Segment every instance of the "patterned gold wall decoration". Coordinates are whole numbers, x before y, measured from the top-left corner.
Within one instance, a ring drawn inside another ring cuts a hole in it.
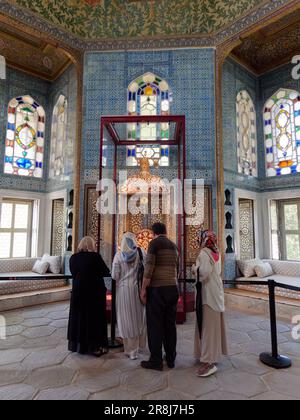
[[[97,241],[98,233],[98,214],[96,210],[96,202],[98,198],[98,194],[95,189],[95,185],[87,185],[85,189],[85,213],[84,234],[92,237]],[[201,222],[199,225],[186,227],[187,241],[187,264],[190,265],[194,264],[199,252],[199,247],[197,241],[197,237],[200,227]],[[211,229],[213,224],[212,209],[212,191],[210,186],[204,186],[204,207],[203,205],[204,213],[205,228]],[[137,234],[147,228],[142,226],[142,215],[133,216],[132,214],[131,219],[127,219],[129,224],[132,223],[132,226],[126,225],[126,229],[119,229],[119,236],[118,240],[120,241],[125,230],[129,230]],[[176,241],[176,227],[174,227],[174,221],[171,220],[167,222],[170,230],[170,235],[173,240]],[[152,221],[166,221],[154,215]]]
[[[98,199],[99,194],[96,190],[96,185],[85,185],[85,199],[84,222],[84,236],[89,236],[93,238],[97,243],[98,239],[98,214],[96,208],[96,203]]]
[[[96,205],[99,195],[97,191],[95,185],[85,185],[85,199],[84,222],[84,236],[89,236],[93,238],[98,246],[98,229],[99,215],[96,209]],[[110,215],[105,215],[101,217],[100,236],[101,240],[100,245],[100,251],[103,258],[107,265],[110,267],[112,262],[113,256],[112,254],[113,250],[113,239],[112,235],[113,229],[113,217]]]
[[[200,221],[199,225],[188,226],[186,227],[187,243],[187,265],[190,266],[194,264],[197,258],[199,253],[198,234],[202,221]],[[204,212],[203,218],[204,222],[204,229],[212,229],[213,222],[212,213],[212,192],[211,187],[205,185],[204,190],[204,205],[200,204]],[[193,205],[196,206],[196,199],[197,198],[193,197]]]
[[[154,239],[152,231],[148,229],[145,229],[138,233],[137,238],[138,245],[142,248],[147,252],[150,242]]]
[[[63,247],[64,241],[65,212],[64,201],[65,200],[59,199],[53,200],[52,205],[52,225],[51,248],[51,255],[58,256],[63,255],[64,251]]]
[[[239,203],[240,225],[240,260],[249,260],[255,258],[255,242],[254,221],[254,217],[253,200],[247,199],[241,199]]]

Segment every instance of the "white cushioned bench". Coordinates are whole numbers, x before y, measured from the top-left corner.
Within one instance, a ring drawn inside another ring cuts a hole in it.
[[[35,258],[24,258],[22,259],[0,259],[0,296],[36,291],[60,287],[65,287],[68,283],[64,274],[57,274],[47,273],[44,275],[40,275],[31,271],[37,259]],[[10,280],[3,280],[9,276]]]
[[[264,281],[267,283],[269,279],[271,279],[278,283],[281,283],[293,286],[300,287],[300,262],[283,261],[273,260],[261,260],[270,264],[273,270],[274,274],[264,278],[258,277],[237,277],[237,281]],[[300,300],[300,292],[288,290],[287,289],[277,288],[275,293],[279,296]],[[238,285],[237,288],[243,290],[254,291],[265,294],[268,293],[268,286],[258,285]]]

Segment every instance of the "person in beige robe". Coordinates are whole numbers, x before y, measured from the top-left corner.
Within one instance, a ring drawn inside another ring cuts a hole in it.
[[[224,290],[221,275],[222,265],[220,253],[218,249],[216,235],[210,231],[204,231],[200,233],[199,239],[201,251],[193,268],[194,274],[198,280],[202,285],[202,325],[201,338],[198,323],[196,320],[195,339],[195,347],[194,352],[195,358],[200,359],[201,364],[197,372],[197,376],[202,377],[209,377],[217,372],[217,363],[221,361],[223,355],[228,355],[225,320],[225,305]]]

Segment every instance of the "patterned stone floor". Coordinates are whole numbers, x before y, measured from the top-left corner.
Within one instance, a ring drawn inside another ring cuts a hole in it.
[[[204,380],[195,377],[196,364],[192,356],[193,346],[194,324],[192,315],[185,325],[179,327],[179,339],[177,368],[171,371],[167,369],[162,373],[141,370],[138,361],[133,362],[124,357],[123,353],[111,353],[100,360],[71,354],[66,350],[66,333],[68,313],[68,303],[60,303],[19,311],[9,312],[5,314],[8,327],[6,340],[0,340],[0,400],[19,400],[24,399],[49,400],[90,399],[95,400],[132,399],[173,400],[233,400],[254,399],[258,400],[273,399],[277,400],[300,399],[300,342],[293,341],[291,334],[291,326],[279,322],[279,339],[281,351],[293,358],[294,366],[286,371],[274,371],[261,364],[258,360],[258,354],[263,351],[268,351],[270,347],[269,321],[265,318],[233,311],[227,314],[230,346],[230,357],[225,359],[219,367],[219,373],[214,377]]]

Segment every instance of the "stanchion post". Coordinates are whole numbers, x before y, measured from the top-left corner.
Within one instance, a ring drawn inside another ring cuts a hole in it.
[[[272,353],[261,353],[260,358],[261,362],[271,367],[278,369],[285,369],[291,367],[292,361],[288,358],[279,354],[278,351],[277,324],[276,309],[276,297],[275,293],[276,283],[273,279],[268,281],[269,295],[270,319],[271,330],[272,348]]]
[[[275,282],[271,280],[268,284],[269,291],[269,295],[270,317],[271,334],[272,348],[272,357],[277,359],[279,355],[278,352],[278,345],[277,328],[277,324],[276,305],[275,284]]]
[[[116,320],[117,322],[116,315],[116,282],[113,278],[112,280],[111,287],[111,298],[112,296],[111,303],[111,336],[109,340],[109,347],[112,348],[119,348],[123,347],[122,344],[116,341]]]

